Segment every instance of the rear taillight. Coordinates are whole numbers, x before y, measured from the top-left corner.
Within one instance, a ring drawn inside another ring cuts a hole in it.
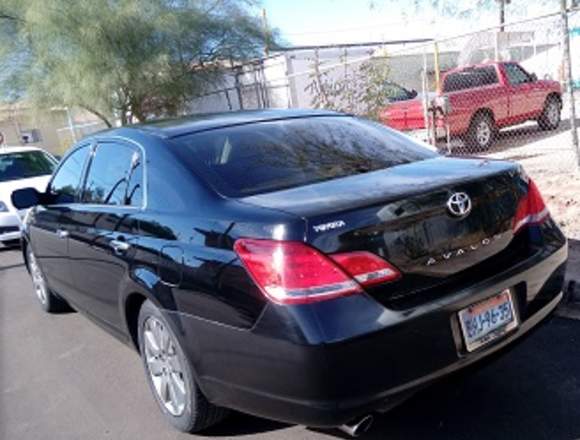
[[[529,179],[528,186],[528,192],[520,201],[517,208],[513,223],[513,229],[514,233],[518,231],[526,225],[536,225],[545,221],[549,217],[549,212],[536,185],[533,180]]]
[[[338,254],[334,254],[330,256],[336,262],[350,275],[363,286],[368,286],[397,280],[401,275],[397,269],[381,258],[368,252],[360,251],[362,252],[354,252]]]
[[[304,304],[363,292],[361,286],[357,281],[364,285],[374,284],[386,281],[387,271],[396,270],[378,257],[365,252],[357,252],[350,254],[340,254],[329,257],[302,242],[279,241],[256,239],[238,239],[234,245],[234,249],[255,282],[269,299],[279,304]]]

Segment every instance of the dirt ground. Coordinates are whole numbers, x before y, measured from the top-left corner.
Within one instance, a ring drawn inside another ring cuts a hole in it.
[[[561,127],[554,131],[543,131],[539,130],[536,123],[532,122],[500,133],[496,146],[488,155],[493,158],[513,160],[522,164],[528,175],[532,177],[538,186],[549,208],[552,215],[561,226],[568,237],[574,239],[580,239],[580,168],[577,157],[571,145],[571,134],[569,121],[562,121]]]
[[[533,169],[527,172],[533,177],[541,191],[552,215],[561,226],[569,238],[580,239],[580,172],[565,172],[555,173],[549,170]]]

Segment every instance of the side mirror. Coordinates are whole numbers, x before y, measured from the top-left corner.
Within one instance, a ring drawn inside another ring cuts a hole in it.
[[[418,96],[418,92],[416,90],[412,89],[410,90],[409,91],[409,97],[412,99],[417,97]]]
[[[536,74],[535,73],[531,73],[530,75],[532,80],[532,82],[534,82],[538,81],[538,78]]]
[[[34,188],[26,188],[22,189],[16,190],[11,194],[11,200],[14,207],[18,209],[25,209],[30,208],[39,204],[41,200],[41,194]]]

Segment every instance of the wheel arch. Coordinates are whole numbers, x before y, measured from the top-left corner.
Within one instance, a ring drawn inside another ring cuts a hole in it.
[[[146,295],[141,292],[130,292],[125,298],[123,312],[128,333],[130,337],[133,347],[139,352],[138,322],[139,313],[143,303],[149,299]]]
[[[562,98],[560,93],[553,91],[546,96],[545,102],[547,102],[551,99],[557,99],[560,105],[560,109],[562,109],[563,103]]]
[[[138,318],[141,307],[146,300],[149,300],[159,308],[164,308],[157,297],[156,292],[157,287],[160,281],[156,273],[148,268],[132,268],[129,275],[124,278],[119,289],[118,305],[120,314],[123,319],[126,333],[129,337],[130,344],[139,352],[138,327]]]
[[[469,126],[470,127],[476,117],[480,115],[486,115],[490,117],[495,125],[496,123],[495,115],[491,109],[487,107],[483,107],[478,109],[471,115]]]
[[[27,252],[29,244],[27,239],[23,236],[21,239],[21,250],[23,257],[24,263],[27,270],[30,274],[30,270]]]

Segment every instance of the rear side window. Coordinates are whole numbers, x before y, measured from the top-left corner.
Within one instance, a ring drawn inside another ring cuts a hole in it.
[[[204,178],[219,192],[230,197],[239,197],[285,189],[387,168],[437,156],[437,154],[404,136],[379,124],[350,117],[337,116],[301,118],[266,122],[230,127],[184,136],[174,139],[176,153],[188,167]]]
[[[135,149],[127,145],[115,143],[100,143],[97,148],[89,169],[83,194],[83,202],[89,204],[95,204],[119,206],[133,206],[140,207],[142,204],[143,186],[142,182],[143,178],[142,161],[139,152]]]
[[[443,88],[443,92],[450,92],[485,86],[498,83],[498,78],[496,70],[494,66],[487,66],[485,67],[469,69],[448,74],[445,78]]]
[[[71,203],[75,202],[75,198],[80,186],[84,166],[90,150],[89,146],[85,146],[74,151],[71,155],[67,157],[57,171],[50,185],[50,193],[55,196],[55,203]]]

